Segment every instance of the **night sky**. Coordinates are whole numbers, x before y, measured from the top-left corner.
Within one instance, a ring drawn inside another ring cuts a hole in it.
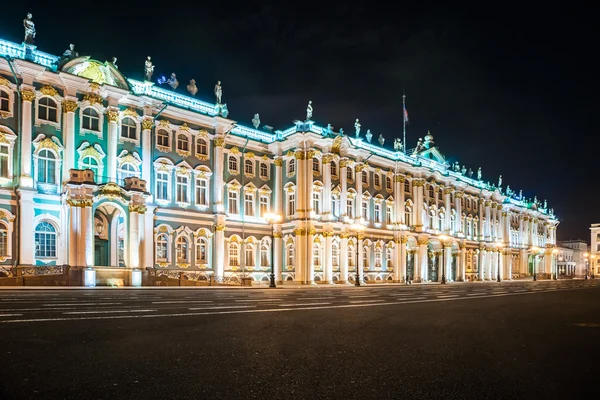
[[[118,57],[117,66],[128,77],[142,80],[145,57],[150,55],[156,67],[154,78],[176,72],[182,94],[190,78],[195,78],[199,91],[196,97],[214,103],[213,88],[217,80],[222,80],[224,102],[229,106],[230,118],[250,126],[254,113],[260,113],[262,123],[284,130],[296,119],[304,119],[307,102],[313,100],[315,122],[352,132],[354,120],[360,118],[363,133],[370,128],[376,138],[383,132],[388,147],[402,132],[402,91],[406,92],[410,123],[407,128],[408,149],[430,130],[441,152],[451,161],[457,160],[475,171],[481,165],[484,180],[497,183],[499,173],[503,175],[503,185],[532,198],[546,199],[560,220],[558,240],[581,238],[589,241],[589,224],[600,221],[598,173],[593,165],[600,142],[597,121],[592,118],[600,110],[598,50],[600,36],[594,26],[600,8],[570,9],[566,7],[526,9],[523,4],[490,3],[474,9],[443,8],[427,5],[417,9],[423,2],[408,2],[388,8],[376,2],[323,8],[327,2],[286,5],[261,3],[209,2],[115,2],[112,7],[95,2],[72,3],[21,1],[2,8],[0,15],[0,37],[20,43],[23,39],[22,19],[31,11],[37,30],[36,44],[40,50],[59,55],[73,42],[78,53],[103,61]]]

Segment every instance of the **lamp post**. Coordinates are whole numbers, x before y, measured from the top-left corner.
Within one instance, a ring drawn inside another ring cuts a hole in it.
[[[559,251],[555,248],[552,250],[553,258],[552,260],[554,265],[553,272],[553,280],[557,280],[558,270],[558,266],[557,262],[555,262],[556,255],[558,252]]]
[[[591,255],[590,257],[590,261],[589,265],[590,265],[589,269],[591,270],[591,279],[595,279],[594,273],[595,263],[594,261],[596,257],[595,255]]]
[[[269,288],[276,288],[274,269],[274,254],[275,242],[274,244],[275,236],[275,224],[281,220],[281,216],[277,214],[267,213],[264,218],[271,224],[272,228],[272,233],[271,256],[271,264],[270,281]]]
[[[351,225],[351,229],[356,233],[356,260],[355,267],[356,271],[355,278],[355,286],[359,287],[360,286],[361,286],[360,280],[361,276],[361,271],[359,271],[359,256],[358,258],[359,250],[359,245],[358,240],[359,234],[363,229],[364,231],[364,226],[361,224],[355,223]]]
[[[497,282],[501,282],[500,268],[499,267],[500,263],[498,262],[496,266],[497,272]],[[500,242],[495,243],[495,245],[500,251],[503,247],[503,244]],[[499,250],[498,252],[498,258],[500,258],[502,256]]]
[[[532,269],[533,281],[537,281],[536,272],[536,261],[537,253],[539,249],[536,247],[532,247],[532,251],[533,255],[534,256]]]
[[[439,238],[442,244],[442,272],[441,284],[446,284],[446,276],[445,272],[446,266],[446,256],[445,252],[446,252],[445,248],[446,242],[449,238],[448,237],[444,235],[440,235]]]

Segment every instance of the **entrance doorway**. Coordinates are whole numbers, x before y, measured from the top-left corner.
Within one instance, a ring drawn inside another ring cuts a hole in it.
[[[127,254],[126,250],[128,245],[127,241],[126,216],[124,210],[119,204],[107,202],[100,205],[96,208],[94,215],[94,226],[95,230],[94,247],[94,254],[95,266],[125,267],[128,263]]]

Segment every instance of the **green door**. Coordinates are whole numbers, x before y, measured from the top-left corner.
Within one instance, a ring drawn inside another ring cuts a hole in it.
[[[109,266],[108,253],[109,248],[108,245],[108,240],[103,239],[95,238],[95,255],[94,266]]]

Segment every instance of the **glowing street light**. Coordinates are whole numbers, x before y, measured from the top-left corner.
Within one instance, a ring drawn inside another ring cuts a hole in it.
[[[497,282],[501,282],[500,269],[498,265],[496,266],[497,272]],[[502,242],[497,242],[493,245],[499,249],[503,248],[504,246]],[[502,256],[500,255],[500,253],[498,257]]]
[[[269,288],[276,288],[275,280],[274,267],[274,256],[275,224],[281,221],[281,216],[277,214],[272,213],[268,213],[264,216],[268,223],[272,225],[272,232],[271,255],[271,266],[270,281]]]
[[[357,242],[356,240],[356,260],[355,267],[356,271],[355,280],[355,286],[361,286],[360,282],[361,276],[361,272],[363,271],[359,271],[358,254],[359,247],[358,240],[359,232],[363,231],[366,228],[360,223],[355,223],[351,225],[350,229],[356,233]]]

